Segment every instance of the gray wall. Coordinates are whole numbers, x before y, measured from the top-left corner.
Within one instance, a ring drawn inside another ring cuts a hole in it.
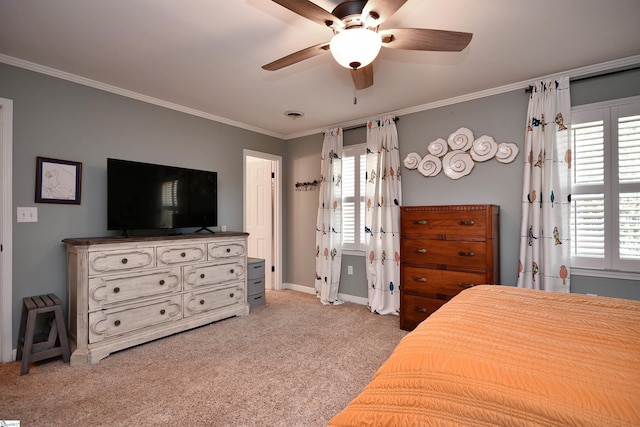
[[[219,224],[226,224],[229,230],[241,230],[243,225],[243,148],[284,156],[285,145],[282,140],[152,105],[0,63],[0,97],[13,99],[13,202],[14,208],[36,206],[38,210],[38,223],[13,223],[13,315],[14,337],[17,336],[22,297],[54,292],[66,302],[66,257],[62,238],[112,235],[106,228],[106,158],[110,157],[217,171],[219,198]],[[76,161],[83,163],[81,205],[34,204],[36,156]]]
[[[519,246],[520,201],[523,153],[512,163],[505,165],[493,160],[476,164],[471,174],[458,180],[451,180],[442,173],[435,177],[426,178],[414,170],[402,169],[403,205],[476,204],[495,204],[501,207],[501,284],[512,285],[516,284]],[[427,153],[427,144],[437,138],[445,138],[462,126],[472,130],[475,136],[489,135],[499,142],[515,142],[522,150],[525,132],[524,124],[529,99],[523,89],[510,92],[407,115],[401,117],[397,124],[401,159],[414,150],[422,155]],[[291,193],[290,217],[303,205],[305,213],[289,224],[289,237],[286,242],[287,247],[296,253],[288,260],[297,260],[287,266],[285,282],[313,288],[314,244],[315,213],[312,204],[318,193],[313,191],[313,197]],[[571,83],[572,105],[640,95],[640,69]],[[322,134],[288,141],[291,178],[290,188],[296,180],[309,180],[309,171],[318,171],[322,141]],[[572,275],[572,293],[594,293],[607,296],[640,299],[640,281],[595,278]],[[343,256],[340,293],[367,298],[364,257]],[[362,130],[345,131],[345,145],[365,141],[365,135]],[[346,265],[354,266],[354,276],[347,275]]]
[[[314,246],[318,191],[295,192],[295,184],[320,178],[321,134],[285,141],[174,111],[0,63],[0,97],[14,100],[13,189],[13,207],[38,206],[39,222],[13,224],[13,324],[16,337],[22,297],[51,292],[58,294],[66,303],[66,260],[62,239],[68,237],[104,236],[110,234],[106,229],[106,158],[111,157],[219,171],[219,223],[235,231],[242,228],[242,152],[245,148],[283,156],[284,211],[283,282],[314,288]],[[402,170],[404,205],[479,203],[493,203],[501,206],[501,279],[504,284],[515,284],[520,210],[518,201],[521,184],[521,153],[514,163],[505,166],[493,161],[477,164],[470,176],[455,181],[443,176],[425,178],[415,171]],[[488,134],[500,141],[512,141],[522,146],[524,133],[523,124],[528,98],[521,90],[403,116],[398,123],[402,159],[411,151],[426,153],[426,144],[438,137],[446,137],[461,126],[471,128],[476,135]],[[36,156],[83,162],[82,205],[34,204]],[[640,71],[572,83],[572,99],[580,104],[640,94]],[[573,276],[573,291],[640,299],[639,281],[598,279]],[[344,256],[340,293],[366,298],[367,294],[363,257]],[[365,141],[365,132],[362,128],[345,132],[345,146]],[[354,275],[346,275],[346,265],[354,265]]]

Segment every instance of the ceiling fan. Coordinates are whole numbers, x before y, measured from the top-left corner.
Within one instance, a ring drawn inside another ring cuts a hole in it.
[[[337,5],[331,13],[319,6],[307,0],[272,0],[276,3],[314,22],[332,28],[334,35],[331,41],[318,44],[291,54],[263,66],[265,70],[274,71],[330,51],[339,64],[351,70],[351,75],[356,89],[364,89],[373,85],[373,62],[381,47],[409,50],[436,51],[461,51],[470,43],[473,33],[429,29],[409,28],[380,30],[379,26],[405,4],[407,0],[347,0]]]

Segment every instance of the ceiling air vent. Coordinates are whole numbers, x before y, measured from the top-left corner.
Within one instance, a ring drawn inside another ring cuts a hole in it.
[[[284,114],[285,116],[295,120],[304,116],[304,113],[299,111],[286,111]]]

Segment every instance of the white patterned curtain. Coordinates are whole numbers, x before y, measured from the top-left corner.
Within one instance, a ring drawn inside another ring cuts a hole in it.
[[[341,268],[342,213],[342,164],[343,136],[342,127],[325,131],[321,160],[321,178],[316,230],[316,273],[315,284],[316,292],[323,305],[333,305],[343,303],[338,298],[338,292]]]
[[[366,162],[367,168],[365,230],[365,240],[367,244],[366,271],[368,287],[368,303],[372,312],[379,314],[399,314],[400,248],[400,208],[402,201],[400,174],[400,160],[397,131],[394,116],[386,116],[378,121],[371,121],[367,123]]]
[[[527,115],[527,127],[525,140],[520,251],[519,260],[518,287],[564,292],[570,292],[570,235],[571,151],[569,135],[570,113],[570,94],[568,76],[559,79],[540,82],[532,86]]]

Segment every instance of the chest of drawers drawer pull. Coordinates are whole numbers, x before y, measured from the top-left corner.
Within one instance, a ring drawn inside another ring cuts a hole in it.
[[[426,313],[427,311],[427,309],[422,307],[414,307],[414,311],[421,313]]]
[[[464,257],[471,257],[475,256],[475,253],[471,251],[469,252],[459,251],[458,254],[459,256]]]
[[[230,247],[229,249],[228,247],[226,250],[227,253],[230,253],[231,251]]]
[[[460,283],[457,285],[462,288],[466,289],[470,288],[474,286],[474,284]]]
[[[414,249],[414,252],[418,253],[425,254],[428,252],[427,249],[421,248],[418,248]]]
[[[206,304],[205,303],[205,300],[203,299],[202,299],[198,302],[202,305]]]
[[[160,285],[164,285],[165,284],[165,280],[160,280],[159,283]]]
[[[183,258],[186,257],[186,253],[185,252],[181,252],[180,256]]]
[[[117,294],[118,293],[120,292],[120,288],[119,287],[115,287],[113,290],[113,292]]]
[[[127,258],[123,258],[121,261],[122,264],[126,264],[128,263],[128,259]]]
[[[413,281],[418,282],[427,282],[427,278],[425,277],[418,277],[414,276],[413,279]]]
[[[427,225],[428,221],[426,220],[415,220],[414,219],[413,224],[418,225]]]
[[[205,274],[203,273],[201,273],[200,276],[200,278],[205,278]]]
[[[230,269],[230,273],[233,274],[234,274],[235,270],[234,272],[234,269]]]
[[[461,220],[460,222],[459,220],[459,225],[466,226],[471,226],[475,225],[475,221],[471,220]]]
[[[160,312],[161,315],[163,315],[167,312],[166,311],[165,309],[161,309]]]
[[[116,327],[120,326],[121,322],[120,320],[116,320],[115,319],[114,324]]]
[[[233,298],[235,296],[234,293],[230,293],[229,296],[231,298]]]

